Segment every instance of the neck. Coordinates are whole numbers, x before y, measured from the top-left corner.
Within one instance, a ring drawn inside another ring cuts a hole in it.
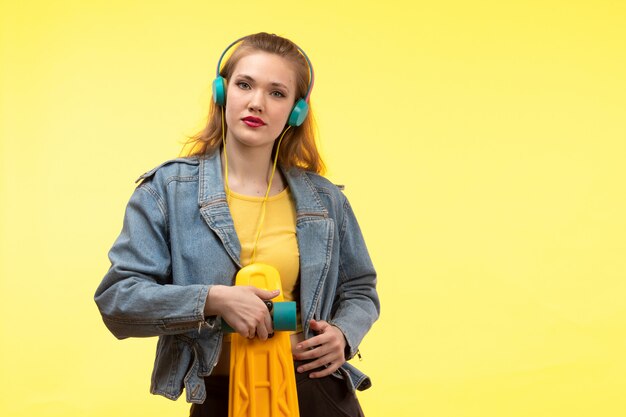
[[[256,148],[241,146],[233,140],[228,140],[226,144],[228,156],[229,171],[229,175],[250,181],[265,181],[266,185],[272,165],[271,155],[272,147]]]
[[[271,156],[273,146],[258,148],[254,148],[242,146],[233,140],[227,141],[226,148],[228,160],[228,184],[231,190],[241,194],[255,196],[262,196],[266,194],[273,163]],[[281,191],[285,187],[278,171],[274,178],[270,195],[273,195]],[[222,152],[222,165],[224,168],[224,155]]]

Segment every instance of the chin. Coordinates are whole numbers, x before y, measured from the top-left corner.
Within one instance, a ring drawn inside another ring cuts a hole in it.
[[[254,147],[272,146],[277,137],[280,135],[280,131],[275,136],[267,135],[267,132],[253,132],[247,131],[249,132],[233,132],[235,140],[243,145],[247,146]]]
[[[257,148],[258,147],[272,147],[275,140],[271,139],[254,137],[248,137],[244,136],[234,139],[234,140],[244,146]]]

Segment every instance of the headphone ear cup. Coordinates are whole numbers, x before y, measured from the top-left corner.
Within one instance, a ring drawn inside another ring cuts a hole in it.
[[[303,99],[299,99],[294,106],[289,116],[288,121],[288,125],[295,127],[301,126],[307,116],[309,108],[308,103]]]
[[[218,76],[213,82],[212,87],[213,101],[219,106],[224,106],[226,101],[226,80],[222,76]]]

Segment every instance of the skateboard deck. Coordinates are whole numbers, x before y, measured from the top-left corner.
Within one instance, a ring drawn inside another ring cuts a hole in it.
[[[289,330],[296,330],[296,311],[295,302],[284,302],[279,273],[275,268],[265,264],[255,263],[242,268],[236,276],[235,285],[249,285],[268,290],[280,289],[281,293],[268,306],[272,315],[275,335],[264,342],[257,338],[248,339],[234,332],[231,336],[229,400],[229,417],[299,417],[299,412],[294,369]]]

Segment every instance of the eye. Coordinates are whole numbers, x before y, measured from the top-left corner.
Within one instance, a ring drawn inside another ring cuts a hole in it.
[[[249,90],[251,88],[250,86],[247,82],[241,81],[239,82],[237,82],[236,85],[240,88],[245,90]]]
[[[279,91],[273,91],[269,94],[275,97],[280,98],[286,97],[286,96],[283,92]]]

